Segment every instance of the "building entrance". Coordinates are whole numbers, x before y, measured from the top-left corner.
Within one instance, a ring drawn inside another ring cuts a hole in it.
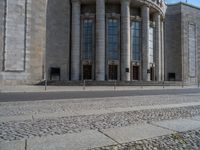
[[[92,65],[83,65],[83,80],[92,80]]]
[[[156,68],[152,67],[150,69],[150,79],[151,81],[155,81],[155,69]]]
[[[131,79],[135,80],[139,80],[139,66],[133,66],[132,70],[133,76],[132,75],[133,78]]]
[[[107,79],[112,80],[117,80],[118,74],[118,65],[109,65],[109,78]]]

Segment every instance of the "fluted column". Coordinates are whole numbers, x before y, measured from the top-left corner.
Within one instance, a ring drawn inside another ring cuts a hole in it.
[[[164,81],[165,79],[165,62],[164,58],[165,60],[164,55],[164,23],[162,19],[161,24],[161,63],[162,65],[161,70],[162,68],[161,75],[161,80]]]
[[[122,45],[121,54],[121,77],[122,81],[130,81],[130,49],[130,11],[129,0],[122,0],[121,3],[121,47]]]
[[[150,81],[150,73],[147,71],[150,69],[149,58],[149,24],[150,26],[149,19],[149,7],[145,5],[143,6],[142,7],[142,76],[144,81]]]
[[[104,81],[105,79],[105,0],[96,0],[96,69],[96,80],[99,81]]]
[[[162,69],[162,52],[161,54],[162,47],[161,42],[162,44],[161,39],[161,18],[159,13],[155,13],[157,14],[154,14],[155,28],[155,38],[156,36],[155,43],[155,54],[156,52],[155,56],[156,54],[155,59],[156,57],[155,62],[156,76],[156,80],[159,81],[161,81]]]
[[[79,0],[72,0],[72,41],[71,58],[71,80],[73,80],[75,81],[80,79],[80,4]]]

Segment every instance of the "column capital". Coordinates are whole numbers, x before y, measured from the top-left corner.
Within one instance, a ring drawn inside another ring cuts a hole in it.
[[[161,21],[161,14],[157,12],[158,13],[154,13],[153,16],[153,20],[156,22],[160,21],[159,22]]]
[[[72,3],[80,3],[80,0],[71,0]]]
[[[145,4],[140,7],[142,8],[150,8],[150,5],[149,4]]]
[[[161,17],[161,16],[160,12],[157,12],[152,15],[155,17]]]
[[[121,0],[121,4],[124,3],[122,4],[126,3],[130,4],[130,0]]]

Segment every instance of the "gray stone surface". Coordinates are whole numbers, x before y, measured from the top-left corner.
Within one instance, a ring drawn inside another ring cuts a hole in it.
[[[44,64],[43,59],[45,49],[46,37],[46,1],[40,0],[36,1],[29,0],[25,1],[9,1],[8,4],[11,5],[6,7],[10,7],[9,8],[10,13],[6,16],[11,18],[15,17],[15,14],[19,15],[18,20],[16,20],[16,23],[11,21],[8,25],[12,30],[8,31],[8,33],[11,32],[9,36],[10,39],[13,36],[19,35],[20,36],[15,38],[19,40],[17,41],[15,40],[16,44],[21,46],[23,42],[23,45],[24,43],[26,48],[24,51],[25,59],[24,61],[24,57],[21,57],[22,52],[19,57],[14,57],[12,58],[11,65],[12,63],[17,66],[15,68],[11,68],[9,69],[21,70],[23,66],[24,68],[25,66],[25,71],[21,72],[4,72],[0,71],[0,76],[2,77],[0,81],[2,83],[12,84],[27,83],[31,83],[40,81],[43,77],[43,68]],[[13,40],[9,39],[10,43],[11,42],[8,46],[12,48],[13,48],[14,44],[12,45]],[[16,26],[19,30],[15,29],[15,23],[16,24],[20,26]],[[19,50],[22,51],[20,47],[15,47]],[[13,62],[12,61],[16,58],[17,58],[17,61]],[[26,22],[23,18],[27,18]],[[11,9],[13,8],[17,8],[15,10]],[[16,63],[20,61],[20,64]],[[20,5],[18,5],[18,2],[19,2]],[[24,63],[24,67],[22,64],[23,63]],[[25,12],[27,12],[26,16]],[[8,61],[7,65],[9,65]],[[18,55],[17,52],[16,55]],[[23,27],[23,32],[22,30]],[[35,33],[40,33],[38,34]]]
[[[130,51],[131,46],[130,37],[131,37],[130,22],[130,2],[127,0],[122,0],[121,5],[121,15],[122,19],[121,20],[121,38],[122,44],[121,42],[122,47],[121,52],[121,76],[123,81],[130,81],[131,68],[130,64],[131,56],[131,49]],[[126,71],[127,67],[129,71],[128,72]]]
[[[189,119],[179,119],[181,120],[177,120],[171,121],[172,120],[166,121],[165,121],[153,123],[154,124],[159,126],[162,127],[175,131],[182,132],[186,131],[191,130],[199,129],[200,127],[200,121],[193,120]]]
[[[105,43],[106,45],[105,36],[106,38],[105,33],[106,30],[105,25],[105,0],[96,0],[96,61],[95,59],[96,65],[95,71],[96,73],[96,80],[99,81],[104,81],[105,79],[105,57],[106,59],[105,50]]]
[[[165,22],[165,33],[164,31],[165,35],[165,80],[168,80],[168,73],[175,73],[176,75],[176,80],[182,80],[182,60],[181,55],[182,44],[180,35],[181,35],[181,11],[180,5],[176,5],[174,6],[169,6],[166,13]],[[175,64],[177,65],[174,65]]]
[[[147,71],[149,68],[150,70],[149,59],[149,55],[148,57],[149,51],[149,29],[150,23],[149,18],[150,20],[149,16],[150,18],[149,11],[149,7],[145,5],[142,8],[141,16],[142,16],[142,44],[142,72],[143,75],[142,80],[146,81],[150,81],[150,75]]]
[[[161,15],[157,13],[157,14],[154,15],[155,27],[155,67],[156,71],[155,76],[156,81],[161,81],[162,77],[162,54],[161,56],[162,52],[162,43],[161,39],[162,41],[161,34],[162,34],[161,31]]]
[[[130,21],[127,16],[131,15],[131,19],[138,18],[142,20],[142,40],[141,49],[142,53],[140,65],[140,75],[144,81],[149,81],[149,76],[148,69],[150,69],[148,57],[149,25],[153,18],[154,14],[159,14],[157,18],[160,22],[156,21],[157,30],[155,47],[161,51],[159,53],[157,49],[156,58],[157,78],[162,81],[165,73],[165,80],[168,80],[168,73],[175,73],[178,81],[184,80],[186,84],[195,84],[200,78],[199,72],[200,68],[199,62],[200,58],[199,54],[200,44],[200,21],[200,9],[190,5],[183,3],[168,6],[165,18],[165,10],[166,6],[158,1],[140,1],[142,4],[135,6],[133,0],[130,1],[130,8],[127,0],[121,0],[116,3],[103,0],[94,1],[89,5],[90,1],[81,1],[75,8],[71,8],[70,0],[60,1],[62,0],[55,1],[51,0],[47,1],[38,0],[37,2],[32,0],[15,1],[11,0],[8,1],[2,0],[0,4],[0,55],[0,83],[14,84],[21,83],[37,83],[43,80],[47,74],[49,80],[50,68],[52,67],[61,68],[61,80],[66,80],[71,79],[80,80],[82,73],[80,64],[81,36],[81,14],[87,15],[89,14],[96,15],[94,28],[95,34],[94,56],[91,63],[93,64],[93,74],[94,80],[104,80],[107,76],[108,70],[105,64],[118,64],[119,80],[130,80],[132,75],[130,44]],[[121,37],[119,44],[121,48],[121,55],[119,60],[107,62],[106,51],[106,18],[109,16],[125,16],[120,18],[121,28]],[[195,33],[189,35],[189,24],[195,25]],[[165,34],[162,33],[162,24],[164,20],[165,26]],[[129,72],[125,72],[125,68],[129,68]],[[194,38],[197,42],[191,42]],[[70,9],[75,13],[71,14]],[[3,61],[4,53],[6,57]],[[2,71],[3,66],[6,71]],[[165,53],[164,50],[164,42],[165,44]],[[5,17],[7,21],[5,25]]]
[[[3,67],[3,58],[4,52],[3,54],[4,50],[4,35],[5,25],[4,27],[5,21],[4,23],[5,19],[4,18],[5,14],[4,16],[5,12],[5,1],[3,0],[1,1],[0,2],[0,72],[2,71]],[[0,80],[2,80],[1,77],[0,75]]]
[[[179,3],[181,4],[169,5],[169,6],[166,13],[165,26],[165,79],[168,80],[168,73],[176,73],[176,80],[182,80],[186,83],[191,84],[197,83],[199,79],[199,71],[200,67],[199,62],[199,54],[200,45],[198,41],[200,40],[200,28],[199,30],[200,22],[200,9],[196,7],[183,3]],[[189,27],[194,24],[195,31],[196,32],[192,33],[196,35],[191,35],[191,31],[189,31]],[[191,44],[191,40],[193,41]],[[177,65],[172,65],[175,64]]]
[[[47,29],[46,36],[47,34],[46,45],[46,49],[47,53],[46,58],[47,59],[46,64],[47,62],[48,79],[50,79],[50,71],[51,67],[60,68],[61,73],[60,74],[61,80],[68,80],[69,78],[69,68],[70,40],[70,1],[68,0],[48,0],[47,9],[47,17],[46,15],[47,21]]]
[[[16,141],[4,142],[0,142],[0,150],[26,150],[25,147],[25,140],[20,140],[22,141]]]
[[[134,141],[145,139],[153,138],[154,137],[166,135],[174,133],[172,131],[158,127],[153,126],[148,124],[143,124],[141,125],[135,126],[131,126],[119,128],[107,129],[102,131],[102,132],[110,137],[120,143],[125,143],[129,142]]]
[[[22,1],[17,0],[15,1],[6,1],[6,23],[5,42],[5,55],[4,60],[5,58],[5,63],[4,65],[5,71],[24,71],[25,67],[25,56],[26,46],[24,41],[26,41],[26,23],[25,25],[26,19],[26,0],[20,0]]]
[[[81,37],[80,29],[81,21],[80,23],[81,15],[81,5],[79,0],[73,0],[72,3],[72,27],[71,38],[72,42],[71,53],[71,80],[77,81],[80,80],[80,47],[81,49],[80,42],[80,35]]]
[[[182,42],[183,60],[183,65],[182,63],[183,68],[184,80],[188,83],[194,84],[195,83],[200,79],[199,73],[200,65],[199,61],[200,59],[199,54],[200,46],[200,42],[197,42],[200,41],[200,27],[199,29],[200,23],[200,9],[190,6],[182,4],[181,7],[182,17],[181,28],[182,35],[181,33]],[[194,25],[195,27],[196,36],[195,34],[194,36],[197,41],[193,42],[197,44],[195,45],[189,45],[190,38],[189,29],[190,24]],[[194,54],[192,59],[193,59],[195,66],[194,65],[191,69],[190,67],[189,60],[189,56],[191,56],[191,54],[189,54],[189,50],[193,47],[196,48],[195,54]],[[193,76],[190,75],[190,70],[192,69],[194,73],[195,71],[195,75]]]
[[[78,133],[85,130],[106,129],[119,127],[123,127],[138,124],[145,123],[150,121],[153,122],[157,121],[175,119],[191,117],[195,116],[200,115],[200,111],[199,106],[192,106],[194,107],[172,108],[161,109],[151,110],[144,110],[124,112],[119,112],[103,114],[74,116],[50,118],[42,118],[38,119],[33,117],[31,120],[24,120],[4,122],[0,122],[0,141],[10,140],[8,141],[18,140],[26,138],[36,137],[41,136],[56,135],[60,135],[68,133]]]
[[[117,150],[128,150],[132,149],[143,150],[166,150],[170,149],[185,150],[199,150],[200,146],[199,140],[200,138],[200,132],[199,130],[195,131],[196,130],[187,132],[180,133],[176,133],[169,135],[159,137],[143,140],[135,141],[118,145],[109,146],[105,147],[101,147],[92,149],[93,150],[108,150],[112,149]]]
[[[80,133],[74,134],[70,134],[59,136],[51,136],[39,138],[35,138],[28,140],[27,145],[27,149],[30,150],[72,150],[85,150],[91,148],[99,147],[116,144],[117,143],[113,141],[104,135],[97,131],[93,131],[89,130],[91,131],[84,131]]]

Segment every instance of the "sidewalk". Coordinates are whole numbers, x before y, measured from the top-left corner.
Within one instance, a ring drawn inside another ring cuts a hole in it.
[[[198,88],[198,86],[197,85],[191,86],[183,86],[185,87],[179,86],[142,86],[105,86],[68,86],[47,86],[45,91],[45,86],[6,86],[0,85],[0,93],[18,92],[56,92],[73,91],[111,91],[118,90],[116,91],[139,90],[156,90],[171,89],[194,88]]]
[[[77,150],[96,149],[94,148],[100,149],[100,147],[112,146],[121,145],[121,146],[126,143],[143,140],[155,138],[169,135],[173,136],[177,136],[178,141],[178,133],[185,132],[193,130],[197,130],[200,129],[200,116],[192,118],[173,120],[166,121],[152,122],[145,124],[123,127],[107,129],[103,130],[93,130],[83,131],[79,133],[60,135],[56,135],[52,136],[31,138],[27,140],[16,141],[8,142],[0,142],[0,149],[8,150],[13,149],[18,150],[53,150],[57,149],[62,150]]]

